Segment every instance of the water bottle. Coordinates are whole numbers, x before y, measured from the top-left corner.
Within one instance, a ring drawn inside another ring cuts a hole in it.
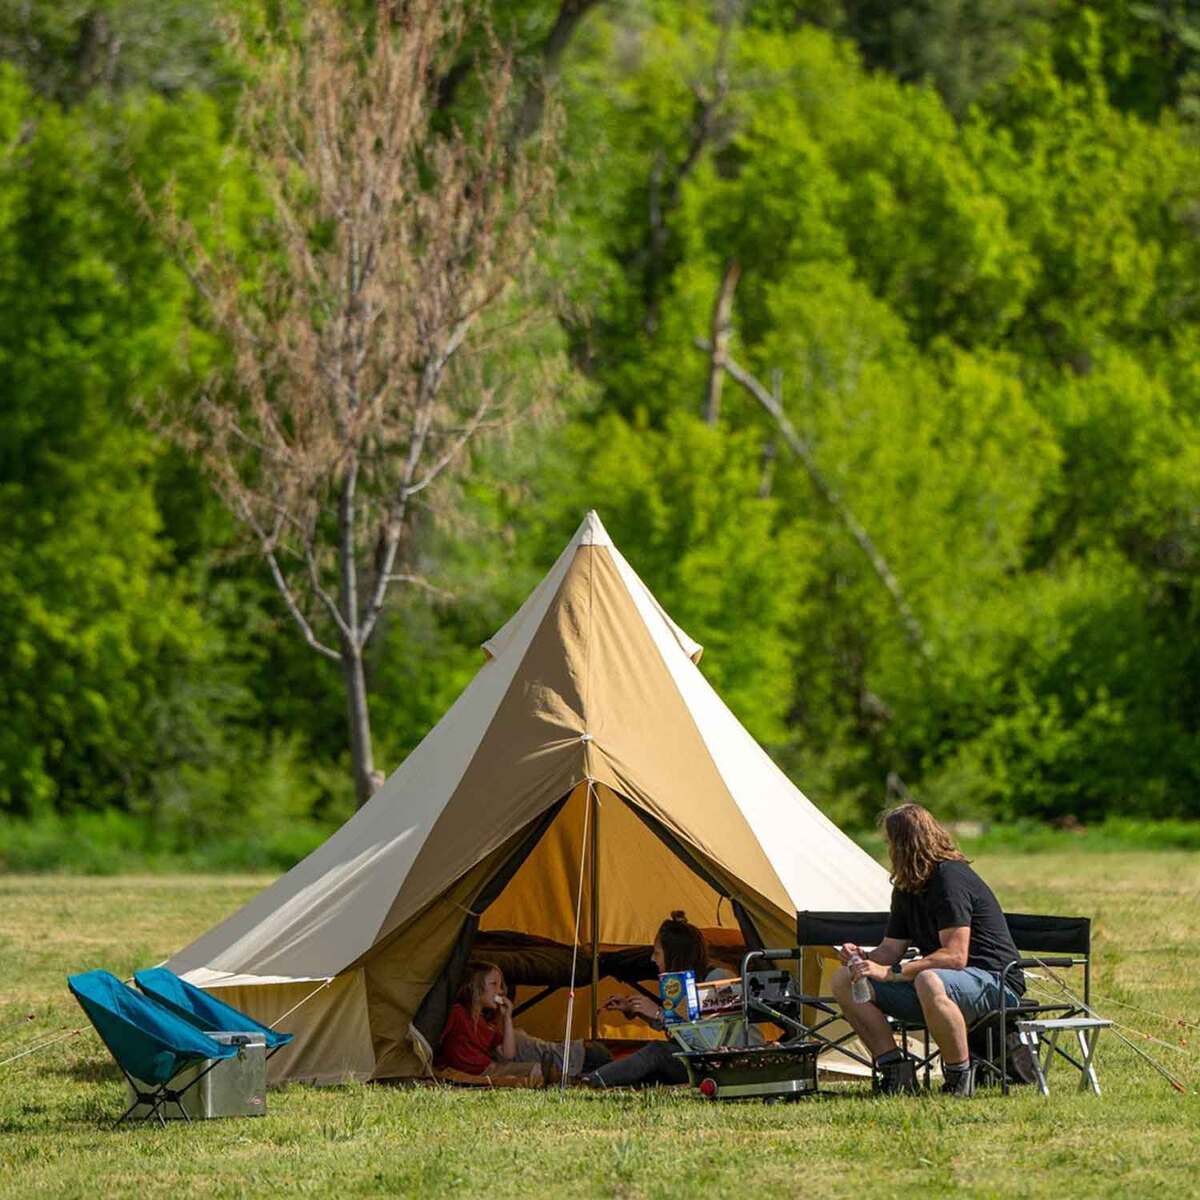
[[[863,976],[852,981],[851,996],[855,1003],[868,1003],[874,998],[867,978]],[[848,959],[848,965],[852,967],[863,960],[862,956],[856,952]]]

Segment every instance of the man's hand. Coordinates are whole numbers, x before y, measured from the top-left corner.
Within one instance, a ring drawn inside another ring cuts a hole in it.
[[[851,979],[855,980],[863,977],[875,981],[884,982],[893,978],[890,968],[867,958],[862,958],[850,968]]]
[[[866,958],[859,946],[853,943],[848,942],[836,947],[837,951],[843,964],[848,963],[850,959],[856,955]]]

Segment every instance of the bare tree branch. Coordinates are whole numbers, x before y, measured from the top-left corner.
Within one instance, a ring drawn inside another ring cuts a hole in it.
[[[866,530],[837,490],[820,468],[808,443],[795,428],[777,398],[752,375],[727,355],[723,364],[725,371],[757,400],[774,421],[786,443],[803,465],[817,491],[835,512],[869,561],[874,571],[891,598],[910,642],[923,658],[929,658],[928,646],[921,626],[907,601],[898,579]],[[697,348],[711,355],[714,347],[706,339],[694,339]]]
[[[734,295],[741,273],[741,266],[737,259],[730,259],[726,264],[713,313],[711,336],[713,348],[707,382],[704,418],[707,424],[715,427],[719,421],[721,393],[724,377],[724,368],[732,326],[732,307]]]
[[[649,332],[657,327],[660,301],[660,289],[669,238],[668,218],[680,203],[684,184],[700,160],[704,151],[718,136],[722,128],[730,86],[728,63],[735,27],[740,14],[740,4],[733,0],[727,0],[719,13],[720,33],[710,78],[703,85],[695,80],[691,85],[694,102],[683,158],[668,172],[666,156],[661,147],[655,158],[648,183],[648,212],[649,236],[645,250],[646,266],[644,284],[645,306],[644,326]]]
[[[315,635],[310,625],[299,608],[273,551],[263,552],[270,568],[274,582],[285,603],[286,607],[300,629],[306,643],[320,654],[335,661],[341,661],[341,654],[322,643]]]

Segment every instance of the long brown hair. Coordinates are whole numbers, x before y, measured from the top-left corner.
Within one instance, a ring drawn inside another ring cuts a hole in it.
[[[662,947],[665,972],[693,971],[697,979],[703,979],[708,969],[708,948],[703,934],[698,927],[688,922],[684,911],[676,910],[659,927],[657,938]]]
[[[887,811],[882,821],[887,840],[892,869],[891,880],[894,886],[906,892],[919,892],[925,887],[938,863],[945,861],[968,861],[957,847],[951,834],[922,805],[907,803]]]
[[[474,1018],[480,1016],[483,1011],[483,981],[492,970],[500,970],[496,964],[480,960],[471,960],[466,967],[466,975],[455,997],[456,1002],[461,1003]]]

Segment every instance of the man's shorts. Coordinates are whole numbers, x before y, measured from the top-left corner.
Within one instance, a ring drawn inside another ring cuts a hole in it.
[[[959,1007],[968,1025],[1000,1006],[999,973],[968,967],[963,969],[935,969],[931,972],[941,978],[950,999]],[[910,981],[882,982],[871,980],[876,1005],[886,1014],[907,1024],[924,1025],[925,1019],[914,983]],[[1007,1004],[1015,1007],[1019,1002],[1019,996],[1010,988],[1006,988]]]

